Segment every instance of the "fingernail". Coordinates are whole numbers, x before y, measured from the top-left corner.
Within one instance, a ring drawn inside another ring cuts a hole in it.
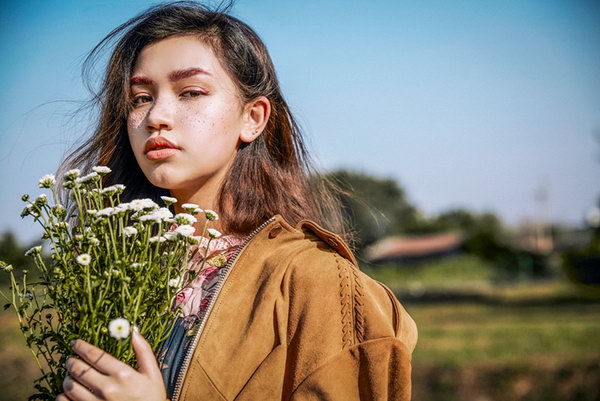
[[[73,386],[72,379],[70,376],[66,376],[64,380],[63,381],[63,387],[65,390],[69,390],[73,389]]]
[[[136,324],[135,326],[134,324],[133,329],[133,330],[139,333],[139,330]]]
[[[72,346],[73,348],[75,341],[75,340],[74,339],[70,341],[71,348]]]

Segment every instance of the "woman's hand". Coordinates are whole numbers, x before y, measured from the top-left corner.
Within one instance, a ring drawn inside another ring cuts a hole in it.
[[[70,374],[63,382],[64,394],[60,394],[55,401],[94,401],[98,400],[117,401],[163,401],[167,400],[166,391],[157,361],[150,345],[135,327],[132,336],[132,342],[139,368],[139,371],[117,359],[103,350],[82,340],[76,340],[73,346],[74,351],[84,359],[70,357],[67,361],[67,368]]]

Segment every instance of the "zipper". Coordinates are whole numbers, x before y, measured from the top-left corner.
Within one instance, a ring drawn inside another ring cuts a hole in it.
[[[259,232],[276,219],[275,217],[271,217],[249,234],[244,241],[235,252],[223,268],[225,271],[221,273],[219,278],[211,293],[211,298],[208,304],[201,322],[197,325],[192,342],[186,351],[178,376],[175,387],[173,392],[172,401],[178,401],[182,387],[184,378],[187,372],[194,351],[197,345],[204,327],[211,311],[217,299],[217,295],[242,251],[244,250],[247,245]]]

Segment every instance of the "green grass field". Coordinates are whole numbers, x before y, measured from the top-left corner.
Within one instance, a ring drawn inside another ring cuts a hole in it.
[[[594,304],[517,306],[519,305],[486,305],[470,303],[450,304],[407,305],[408,311],[418,324],[419,330],[419,341],[414,357],[414,364],[440,364],[446,366],[463,366],[475,363],[500,364],[511,364],[532,363],[555,364],[573,361],[581,361],[591,357],[600,357],[600,348],[596,341],[600,336],[600,305]]]

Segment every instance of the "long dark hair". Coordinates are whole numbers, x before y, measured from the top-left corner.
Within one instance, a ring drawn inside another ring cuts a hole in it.
[[[168,190],[156,187],[149,182],[138,165],[129,143],[126,121],[131,108],[129,80],[137,57],[146,45],[173,35],[193,35],[211,47],[237,86],[242,102],[246,103],[259,96],[266,96],[271,104],[271,114],[263,133],[250,143],[243,142],[217,196],[217,210],[221,218],[221,227],[225,233],[243,235],[249,233],[261,223],[275,214],[281,214],[292,226],[302,219],[311,219],[326,228],[339,234],[352,246],[353,237],[344,219],[339,200],[340,188],[316,171],[305,146],[301,131],[283,97],[273,63],[262,40],[247,24],[228,14],[231,4],[212,10],[203,5],[190,1],[174,1],[153,6],[114,29],[90,51],[83,63],[83,79],[92,95],[90,101],[99,111],[92,137],[69,154],[59,168],[59,174],[71,168],[89,169],[94,165],[106,165],[114,171],[105,178],[105,185],[120,183],[126,185],[124,200],[147,197],[161,204],[160,195],[170,195]],[[112,41],[116,41],[98,91],[93,88],[92,71],[102,52]]]

